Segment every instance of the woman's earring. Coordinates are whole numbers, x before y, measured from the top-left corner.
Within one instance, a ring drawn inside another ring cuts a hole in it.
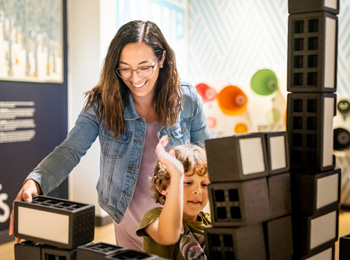
[[[160,65],[161,70],[163,67],[163,65]]]

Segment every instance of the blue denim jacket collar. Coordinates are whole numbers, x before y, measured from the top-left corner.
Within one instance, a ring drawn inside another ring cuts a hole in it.
[[[128,102],[128,103],[126,107],[125,108],[124,119],[127,120],[135,120],[140,117],[136,111],[136,110],[134,106],[133,99],[131,94],[129,91]]]

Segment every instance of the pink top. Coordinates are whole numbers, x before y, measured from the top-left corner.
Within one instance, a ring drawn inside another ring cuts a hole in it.
[[[128,208],[125,213],[124,218],[120,224],[114,223],[115,228],[116,244],[127,248],[142,251],[143,249],[143,238],[136,235],[136,231],[139,227],[144,213],[153,208],[161,206],[160,204],[155,203],[152,197],[151,186],[150,180],[152,176],[157,159],[155,152],[156,145],[158,144],[158,140],[157,133],[159,129],[159,124],[157,121],[147,124],[144,148],[139,175],[133,197]]]

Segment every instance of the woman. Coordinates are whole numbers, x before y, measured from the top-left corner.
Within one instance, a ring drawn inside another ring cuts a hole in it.
[[[115,232],[117,244],[131,249],[142,250],[142,239],[136,236],[136,231],[145,212],[155,206],[150,194],[150,186],[149,179],[157,160],[155,153],[155,148],[160,138],[165,135],[169,136],[169,148],[176,145],[190,143],[203,144],[205,139],[209,138],[209,133],[202,108],[201,100],[193,87],[188,84],[180,82],[176,66],[175,55],[157,25],[151,22],[131,21],[120,28],[110,44],[101,73],[99,83],[90,91],[86,93],[87,97],[85,106],[78,118],[74,127],[69,133],[66,139],[35,168],[28,176],[16,199],[31,202],[32,196],[48,193],[60,184],[77,164],[98,136],[101,145],[100,168],[100,174],[97,186],[99,204],[105,211],[109,213],[115,222]],[[10,224],[10,234],[13,234],[13,215]]]

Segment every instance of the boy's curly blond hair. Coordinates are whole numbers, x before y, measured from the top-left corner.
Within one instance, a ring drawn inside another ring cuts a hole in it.
[[[186,145],[179,145],[171,149],[175,152],[175,157],[183,164],[184,170],[186,176],[191,176],[194,174],[198,174],[199,176],[203,176],[208,173],[207,164],[207,160],[206,153],[204,149],[196,145],[190,144]],[[164,165],[158,161],[155,167],[153,176],[151,180],[152,185],[151,189],[154,194],[153,197],[156,202],[164,205],[166,197],[158,191],[166,190],[170,182],[170,175],[167,171]]]

